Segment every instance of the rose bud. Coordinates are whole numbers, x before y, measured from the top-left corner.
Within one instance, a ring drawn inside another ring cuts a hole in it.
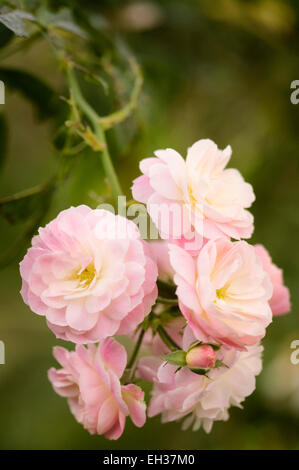
[[[207,344],[203,344],[192,348],[187,352],[186,357],[186,362],[188,366],[192,369],[209,369],[214,367],[216,362],[216,353],[214,349],[211,345]]]

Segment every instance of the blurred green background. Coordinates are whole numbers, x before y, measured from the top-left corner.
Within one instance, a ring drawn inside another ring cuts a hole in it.
[[[50,351],[58,342],[48,329],[43,319],[30,312],[19,295],[21,284],[18,267],[21,256],[0,272],[0,340],[4,341],[6,349],[6,365],[0,365],[0,449],[299,449],[299,367],[290,363],[290,341],[299,338],[299,213],[299,107],[290,102],[290,83],[299,78],[299,3],[295,1],[263,0],[178,1],[174,0],[148,1],[102,0],[98,2],[77,2],[95,18],[105,19],[127,43],[143,69],[144,85],[135,116],[107,134],[117,172],[129,197],[132,179],[138,175],[138,162],[158,148],[172,147],[185,155],[187,147],[200,138],[212,138],[221,149],[230,144],[234,150],[230,166],[236,167],[254,187],[256,198],[252,211],[255,217],[255,231],[252,242],[264,243],[276,264],[283,268],[285,280],[291,291],[292,313],[283,317],[277,317],[269,327],[264,342],[264,370],[258,379],[256,392],[245,401],[244,410],[232,409],[230,421],[216,423],[211,433],[182,431],[179,423],[160,425],[160,417],[148,421],[143,429],[137,429],[128,420],[124,435],[116,442],[88,434],[73,418],[64,399],[55,394],[47,379],[47,371],[55,362]],[[19,93],[7,88],[5,105],[0,105],[0,112],[5,116],[8,128],[7,154],[1,173],[0,198],[45,182],[57,167],[59,158],[57,148],[52,144],[56,125],[53,120],[38,121],[34,106]],[[82,203],[96,207],[106,187],[99,157],[88,150],[80,153],[71,169],[69,177],[56,193],[43,223],[56,216],[61,209]],[[57,96],[68,96],[66,82],[48,42],[40,38],[27,48],[8,56],[0,50],[1,67],[18,68],[36,75],[55,89]],[[24,232],[28,220],[11,226],[1,217],[0,239],[2,256],[11,247],[14,239]],[[91,86],[87,93],[100,112],[110,106],[101,89]],[[57,1],[55,7],[75,3]],[[0,147],[4,153],[4,139],[2,135]]]

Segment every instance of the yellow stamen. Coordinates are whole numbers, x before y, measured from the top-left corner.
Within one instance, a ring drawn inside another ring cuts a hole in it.
[[[216,294],[218,299],[224,299],[226,294],[226,290],[225,287],[221,287],[223,288],[216,289]]]
[[[93,263],[90,263],[83,271],[75,276],[79,279],[80,283],[81,284],[85,284],[85,286],[90,285],[90,284],[93,280],[96,274],[96,272],[95,267]]]

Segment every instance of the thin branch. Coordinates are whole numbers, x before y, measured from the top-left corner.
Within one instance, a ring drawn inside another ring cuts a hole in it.
[[[128,103],[121,109],[110,114],[110,115],[98,118],[100,123],[104,129],[108,129],[121,122],[128,118],[137,105],[140,92],[142,87],[143,81],[143,77],[140,68],[134,58],[130,57],[129,61],[132,69],[135,74],[135,83],[131,93],[130,99]]]
[[[171,351],[174,351],[182,349],[175,343],[175,342],[168,334],[165,329],[161,326],[159,326],[157,330],[157,331],[159,335],[162,340]]]
[[[110,183],[115,202],[118,203],[118,196],[122,195],[123,193],[118,179],[112,163],[107,144],[104,131],[99,122],[99,117],[96,112],[84,98],[79,87],[75,74],[72,63],[68,61],[67,64],[67,74],[72,95],[75,102],[91,123],[97,140],[99,145],[98,151],[102,152],[102,160],[105,171]]]
[[[143,329],[142,330],[139,336],[136,344],[130,359],[128,363],[127,368],[130,369],[132,368],[134,364],[140,348],[145,332]]]

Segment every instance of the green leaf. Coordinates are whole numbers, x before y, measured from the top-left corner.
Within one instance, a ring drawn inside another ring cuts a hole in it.
[[[28,226],[18,239],[7,249],[3,250],[3,254],[0,257],[0,269],[4,268],[17,259],[18,259],[23,252],[41,224],[42,219],[45,214],[40,214],[32,220],[31,220]]]
[[[6,120],[2,112],[0,115],[0,171],[2,167],[3,167],[6,155],[7,149],[7,139],[8,129]]]
[[[11,89],[20,91],[24,97],[31,101],[34,105],[37,111],[38,119],[45,119],[54,115],[56,109],[56,105],[55,101],[56,97],[54,90],[48,85],[37,77],[29,73],[17,69],[9,68],[0,68],[0,79],[4,82],[6,87]]]
[[[52,195],[54,188],[53,183],[48,183],[44,185],[37,186],[11,196],[4,198],[0,200],[0,215],[6,219],[10,224],[14,224],[28,220],[43,211]]]
[[[54,28],[59,29],[78,36],[84,39],[87,39],[87,35],[85,32],[75,21],[71,11],[67,8],[64,8],[54,13],[50,11],[46,7],[42,5],[37,12],[37,16],[39,21],[42,25],[48,29]]]
[[[16,35],[22,37],[30,37],[28,32],[24,20],[25,19],[33,21],[34,20],[34,16],[26,12],[19,10],[10,11],[5,13],[0,14],[0,22],[2,24]]]
[[[163,356],[162,358],[169,363],[177,366],[182,367],[186,365],[186,352],[181,350],[177,350],[177,351],[172,352]]]
[[[44,217],[48,210],[54,193],[55,187],[53,183],[47,183],[46,185],[34,188],[4,199],[0,200],[0,214],[11,223],[15,223],[28,220],[26,228],[12,245],[8,249],[2,250],[2,256],[0,256],[0,268],[3,268],[20,257],[41,224]]]

